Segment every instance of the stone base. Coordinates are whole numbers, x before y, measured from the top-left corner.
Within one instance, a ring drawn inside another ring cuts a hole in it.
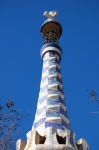
[[[21,139],[17,141],[16,146],[16,150],[89,150],[89,148],[87,142],[83,139],[78,140],[80,141],[75,142],[75,134],[70,130],[68,130],[64,131],[64,134],[60,133],[59,134],[56,128],[53,128],[51,127],[46,129],[45,135],[43,135],[41,136],[37,131],[33,130],[29,131],[27,134],[27,142],[25,142],[22,140]]]
[[[60,145],[56,144],[58,145],[53,145],[53,147],[50,145],[44,145],[40,144],[40,145],[35,146],[35,148],[31,149],[28,150],[77,150],[77,149],[70,147],[67,146],[62,144],[63,145]]]
[[[29,131],[27,134],[27,143],[23,142],[22,140],[18,140],[17,145],[17,150],[78,150],[76,144],[75,139],[75,135],[71,130],[67,130],[62,133],[62,132],[57,131],[57,129],[52,127],[50,127],[45,130],[45,134],[44,135],[40,135],[37,131],[33,130]],[[23,144],[23,143],[25,143],[24,147]]]
[[[89,147],[86,141],[82,138],[80,140],[76,142],[78,149],[79,150],[89,150]]]
[[[24,150],[25,146],[26,146],[26,142],[22,141],[24,140],[19,139],[16,143],[16,150]]]

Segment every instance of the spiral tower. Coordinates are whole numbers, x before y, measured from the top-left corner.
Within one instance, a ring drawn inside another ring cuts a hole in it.
[[[60,37],[62,33],[62,28],[59,22],[55,17],[57,15],[57,11],[53,11],[49,12],[46,11],[44,14],[48,19],[44,21],[44,22],[41,27],[41,34],[44,39],[44,44],[40,52],[43,65],[42,71],[42,75],[41,79],[39,96],[38,99],[37,108],[34,121],[32,128],[32,130],[27,133],[27,143],[24,143],[24,150],[88,150],[88,146],[86,141],[84,139],[80,139],[77,144],[77,142],[75,142],[75,133],[71,130],[70,126],[70,122],[69,118],[67,114],[67,107],[65,103],[65,98],[63,88],[62,78],[60,62],[62,58],[62,50],[58,43]],[[21,142],[20,146],[22,146],[22,141],[19,140],[18,142]],[[22,148],[18,149],[17,147],[17,150],[23,150]]]

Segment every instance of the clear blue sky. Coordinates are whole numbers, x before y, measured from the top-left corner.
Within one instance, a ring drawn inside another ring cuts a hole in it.
[[[87,91],[87,88],[90,92],[93,88],[99,96],[99,0],[8,0],[0,0],[0,103],[6,102],[9,97],[14,101],[17,108],[22,114],[26,114],[29,110],[30,114],[23,120],[19,138],[25,139],[25,134],[31,129],[35,114],[38,97],[40,86],[41,74],[42,68],[42,64],[40,54],[40,49],[43,45],[43,39],[40,34],[40,28],[43,22],[47,18],[42,15],[45,10],[49,11],[52,10],[58,10],[59,14],[57,17],[59,19],[63,29],[63,33],[60,39],[59,44],[63,50],[63,54],[61,64],[63,79],[64,91],[66,99],[66,103],[68,108],[68,115],[70,119],[71,124],[71,128],[76,134],[76,140],[78,140],[82,137],[87,141],[90,147],[90,150],[99,150],[99,114],[93,114],[89,112],[99,111],[99,105],[96,101],[90,102],[90,95]]]

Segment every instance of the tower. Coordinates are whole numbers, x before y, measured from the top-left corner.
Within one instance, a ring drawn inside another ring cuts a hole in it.
[[[44,21],[44,22],[41,28],[41,35],[43,36],[44,40],[44,44],[42,48],[41,49],[41,57],[43,64],[42,74],[40,88],[39,96],[38,100],[36,113],[34,121],[32,128],[32,130],[27,133],[27,142],[20,140],[17,141],[17,150],[89,150],[87,143],[84,139],[80,139],[77,143],[75,140],[75,134],[72,130],[71,131],[69,118],[67,114],[67,107],[65,103],[65,98],[63,89],[62,78],[60,63],[62,56],[62,50],[60,46],[58,45],[58,41],[62,33],[62,28],[59,22],[55,17],[57,15],[57,11],[53,11],[49,12],[46,11],[44,14],[48,19]]]

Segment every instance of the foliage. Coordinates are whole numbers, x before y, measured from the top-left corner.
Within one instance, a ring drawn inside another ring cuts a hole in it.
[[[22,115],[14,108],[14,104],[9,98],[7,102],[4,106],[0,105],[0,150],[15,150],[15,146],[17,134],[20,128],[19,122],[22,120]]]

